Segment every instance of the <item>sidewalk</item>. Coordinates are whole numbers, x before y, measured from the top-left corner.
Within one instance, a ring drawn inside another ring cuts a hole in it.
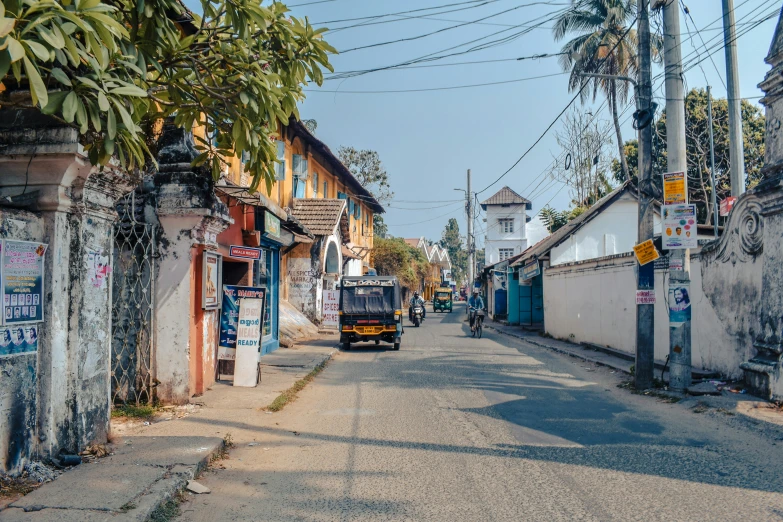
[[[268,405],[280,394],[319,365],[330,359],[336,351],[336,336],[324,336],[320,339],[303,343],[294,348],[283,348],[261,358],[261,384],[255,388],[237,388],[225,383],[217,383],[201,397],[192,399],[186,413],[174,418],[163,416],[144,427],[143,422],[118,427],[119,440],[113,440],[113,455],[80,465],[18,500],[0,512],[2,522],[29,521],[88,522],[109,521],[118,522],[147,520],[157,508],[171,499],[205,468],[214,457],[223,451],[226,438],[232,434],[226,427],[238,419],[248,420],[265,414],[259,409]]]

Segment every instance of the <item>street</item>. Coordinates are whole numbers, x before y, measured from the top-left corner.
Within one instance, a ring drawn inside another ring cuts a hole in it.
[[[391,351],[390,346],[360,345],[336,355],[327,368],[283,412],[242,414],[227,426],[236,445],[229,455],[198,480],[212,490],[210,495],[186,495],[179,519],[191,521],[242,520],[286,521],[295,520],[434,520],[455,521],[514,520],[783,520],[783,447],[768,437],[729,424],[718,415],[707,415],[617,387],[626,377],[485,329],[482,340],[470,338],[462,303],[450,314],[435,314],[429,303],[426,321],[420,329],[407,325],[400,352]]]

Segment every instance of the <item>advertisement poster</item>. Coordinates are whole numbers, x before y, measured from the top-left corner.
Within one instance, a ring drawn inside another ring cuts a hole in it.
[[[263,298],[244,298],[240,300],[238,320],[235,355],[235,365],[233,386],[253,387],[257,385],[258,379],[258,364],[261,333],[261,320],[265,302]]]
[[[4,325],[33,323],[43,321],[43,289],[44,255],[48,245],[33,242],[6,240],[2,244],[2,252],[1,256],[4,317]]]
[[[35,353],[38,349],[38,326],[17,326],[10,328],[0,328],[0,357],[3,357],[28,353]]]
[[[237,333],[241,300],[247,298],[264,300],[266,296],[266,288],[225,285],[223,288],[223,295],[220,320],[219,345],[218,356],[218,360],[235,360],[236,356]]]
[[[728,216],[733,207],[737,200],[737,197],[730,196],[720,201],[720,211],[719,209],[720,216]]]
[[[653,240],[649,239],[633,247],[634,252],[640,265],[645,265],[658,259],[660,256],[654,245]]]
[[[670,326],[679,326],[686,322],[691,321],[691,305],[689,295],[689,286],[679,283],[678,286],[670,286],[668,293],[669,319]]]
[[[674,172],[672,173],[664,173],[663,177],[664,205],[674,205],[687,204],[686,181],[685,172]]]
[[[333,290],[323,291],[323,319],[322,323],[324,327],[338,327],[339,297],[339,291]]]
[[[636,305],[643,304],[655,304],[656,301],[655,290],[636,290]]]
[[[216,309],[220,306],[220,299],[219,290],[222,278],[221,274],[222,260],[220,255],[212,252],[203,252],[203,289],[202,308],[207,310]]]
[[[679,249],[696,248],[698,245],[696,219],[696,205],[666,205],[662,207],[662,222],[663,232],[662,237],[663,241],[662,248],[667,249]]]
[[[102,289],[106,288],[111,271],[111,267],[109,263],[109,257],[102,251],[88,251],[87,258],[87,268],[89,283],[93,287]]]

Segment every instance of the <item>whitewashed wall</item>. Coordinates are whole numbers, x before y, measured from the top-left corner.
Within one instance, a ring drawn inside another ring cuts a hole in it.
[[[513,248],[515,256],[526,249],[528,245],[526,234],[526,205],[512,205],[505,207],[498,205],[488,205],[486,211],[485,261],[486,266],[499,261],[499,248]],[[498,224],[498,219],[514,219],[514,231],[510,233],[503,232]]]
[[[636,306],[635,301],[636,278],[634,258],[629,254],[579,263],[550,267],[544,274],[544,310],[546,331],[555,337],[580,342],[588,342],[608,346],[631,354],[635,353]],[[701,264],[695,255],[691,264],[691,281],[690,296],[693,309],[692,336],[692,359],[694,366],[715,370],[737,379],[743,375],[738,365],[746,359],[750,346],[743,346],[737,337],[729,333],[702,290]],[[668,272],[656,270],[655,345],[655,359],[662,361],[669,354],[668,309],[666,303]]]

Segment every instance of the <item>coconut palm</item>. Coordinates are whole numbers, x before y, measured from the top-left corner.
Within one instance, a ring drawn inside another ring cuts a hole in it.
[[[564,12],[557,20],[553,30],[555,39],[559,41],[570,35],[577,35],[563,46],[560,64],[564,70],[570,71],[569,91],[581,90],[582,103],[591,97],[594,101],[599,91],[606,96],[611,107],[622,169],[627,181],[630,177],[619,120],[618,103],[627,101],[629,90],[628,82],[609,79],[583,77],[583,73],[594,73],[637,77],[637,31],[628,28],[636,18],[636,0],[572,0],[572,7]]]

